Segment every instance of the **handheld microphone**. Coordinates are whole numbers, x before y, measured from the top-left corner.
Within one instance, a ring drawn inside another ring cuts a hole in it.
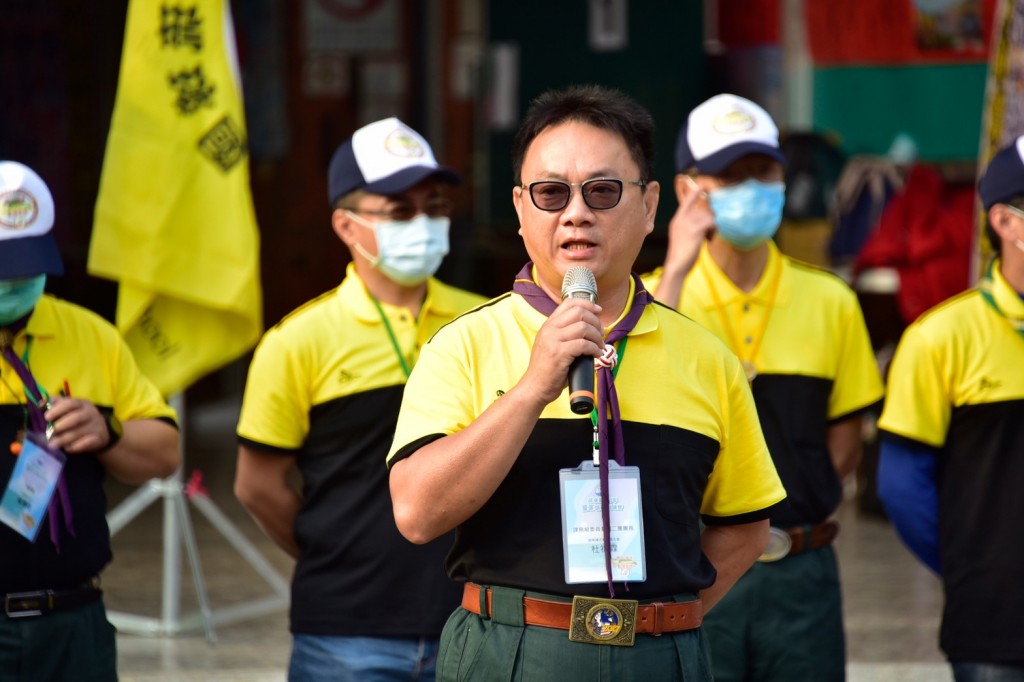
[[[588,414],[593,410],[595,401],[594,390],[594,358],[583,355],[574,359],[570,367],[568,376],[570,408],[575,414]],[[563,300],[569,297],[587,299],[593,303],[597,303],[597,286],[596,279],[592,271],[581,265],[569,269],[564,276],[561,293]]]

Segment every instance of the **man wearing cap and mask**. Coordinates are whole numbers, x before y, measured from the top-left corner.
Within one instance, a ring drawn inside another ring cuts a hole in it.
[[[63,274],[63,265],[52,231],[55,215],[52,197],[43,180],[31,169],[17,162],[0,161],[0,444],[0,600],[0,680],[117,680],[114,628],[106,619],[98,575],[112,558],[103,483],[106,472],[132,485],[173,474],[180,462],[175,412],[143,375],[114,327],[93,313],[43,293],[47,276]]]
[[[788,496],[772,516],[772,540],[767,551],[705,620],[717,681],[815,680],[822,682],[845,679],[845,649],[838,570],[831,544],[839,529],[831,517],[842,499],[842,480],[856,469],[861,451],[861,414],[880,400],[883,388],[862,315],[854,293],[837,277],[782,255],[771,240],[781,221],[784,200],[783,165],[775,123],[759,105],[735,95],[722,93],[694,108],[678,136],[674,185],[679,207],[669,224],[669,244],[664,265],[643,280],[659,300],[679,310],[715,333],[740,358],[750,384],[767,444]]]
[[[1024,682],[1024,591],[1019,586],[1024,567],[1021,521],[1024,517],[1024,375],[1024,245],[1024,136],[994,154],[977,187],[987,215],[986,233],[996,256],[984,269],[977,287],[951,298],[921,315],[904,333],[890,365],[886,401],[880,420],[881,444],[877,489],[889,516],[905,544],[943,580],[945,599],[939,643],[951,664],[956,682],[985,681]]]
[[[448,231],[452,208],[444,187],[462,180],[454,170],[437,164],[428,142],[398,119],[389,117],[360,128],[334,152],[328,175],[332,227],[353,257],[340,286],[297,309],[265,334],[252,359],[238,429],[239,444],[235,494],[267,534],[297,561],[292,587],[291,622],[293,641],[289,680],[433,680],[438,637],[448,613],[458,602],[460,589],[443,574],[442,561],[451,537],[418,548],[399,535],[392,514],[384,460],[395,426],[404,385],[422,346],[439,327],[485,299],[446,285],[431,277],[448,251]],[[290,484],[290,474],[296,467],[302,480],[301,492]]]

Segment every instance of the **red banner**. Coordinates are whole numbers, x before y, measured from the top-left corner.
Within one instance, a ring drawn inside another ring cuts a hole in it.
[[[805,14],[808,43],[815,66],[902,64],[975,63],[986,62],[996,0],[857,0],[810,0],[805,2]]]

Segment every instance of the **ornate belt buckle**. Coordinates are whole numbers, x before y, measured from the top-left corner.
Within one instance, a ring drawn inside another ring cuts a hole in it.
[[[572,604],[572,616],[569,631],[569,640],[577,642],[623,646],[634,646],[635,639],[638,604],[637,600],[603,599],[581,596],[574,596]]]
[[[757,560],[758,562],[767,563],[779,561],[788,555],[792,546],[792,539],[786,531],[772,526],[770,529],[770,536],[768,545],[764,552]]]

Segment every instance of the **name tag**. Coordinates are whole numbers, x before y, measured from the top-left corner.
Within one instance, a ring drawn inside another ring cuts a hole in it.
[[[589,460],[576,468],[559,470],[562,517],[564,569],[566,583],[607,583],[599,469]],[[612,578],[616,581],[641,582],[646,581],[646,568],[639,468],[634,466],[619,467],[616,462],[609,462],[609,479],[610,541]]]
[[[0,501],[0,521],[33,542],[41,525],[67,457],[58,450],[53,450],[37,443],[38,435],[29,432],[26,437],[7,486]]]

